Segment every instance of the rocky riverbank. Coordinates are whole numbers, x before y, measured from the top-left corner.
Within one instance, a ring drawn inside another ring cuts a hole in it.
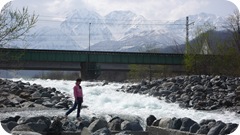
[[[68,109],[72,104],[70,97],[66,96],[66,94],[59,91],[54,88],[44,88],[43,86],[35,84],[31,85],[28,83],[24,83],[20,81],[15,82],[10,80],[6,80],[0,79],[0,104],[1,112],[6,112],[20,110],[36,109],[36,110],[49,108]]]
[[[120,135],[129,135],[129,133],[136,135],[142,134],[145,135],[152,134],[156,134],[155,131],[151,131],[149,127],[158,127],[164,129],[168,133],[172,132],[172,130],[182,135],[194,135],[192,134],[201,135],[222,135],[229,134],[235,131],[239,124],[231,123],[225,123],[221,121],[217,121],[213,119],[202,120],[198,123],[191,119],[186,117],[184,118],[161,118],[157,119],[154,115],[151,115],[146,119],[147,127],[143,128],[140,123],[139,119],[130,116],[123,118],[120,116],[111,116],[110,120],[106,120],[106,118],[102,117],[98,118],[94,117],[87,119],[78,120],[74,118],[66,118],[58,116],[52,117],[39,116],[33,117],[23,117],[19,116],[11,117],[5,119],[1,121],[2,127],[9,133],[16,135],[20,134],[37,135],[60,135],[66,133],[86,135],[109,135],[113,134]],[[145,132],[144,128],[146,128]]]
[[[225,123],[221,121],[217,121],[213,119],[204,119],[199,122],[201,123],[198,123],[195,121],[191,119],[186,117],[182,118],[161,118],[157,119],[154,115],[150,115],[146,120],[147,124],[147,126],[155,126],[167,129],[171,129],[175,130],[182,131],[190,133],[194,133],[204,135],[222,135],[229,134],[235,131],[238,126],[238,124],[234,123]]]
[[[139,84],[131,86],[123,87],[117,91],[132,93],[147,94],[153,96],[161,100],[165,100],[167,102],[178,103],[180,107],[185,108],[193,108],[197,110],[226,110],[233,111],[240,114],[240,78],[238,77],[217,76],[197,75],[193,75],[189,76],[180,76],[164,78],[152,81],[148,81],[144,80]]]
[[[124,131],[136,131],[140,132],[144,130],[142,128],[138,119],[132,119],[132,117],[127,117],[130,119],[124,119],[117,116],[113,116],[108,122],[105,118],[99,118],[93,117],[89,119],[83,119],[80,121],[75,118],[66,118],[57,116],[55,117],[49,117],[41,116],[31,117],[27,118],[27,117],[16,116],[14,117],[10,117],[5,119],[1,121],[1,123],[4,129],[8,132],[14,134],[22,134],[27,133],[31,135],[33,134],[40,135],[38,134],[55,135],[60,135],[65,132],[77,133],[81,133],[83,135],[92,135],[90,134],[97,135],[102,134],[107,135],[111,135],[111,132],[121,132],[118,134],[125,135]]]

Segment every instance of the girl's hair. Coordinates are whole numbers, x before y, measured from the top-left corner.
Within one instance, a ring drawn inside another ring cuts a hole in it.
[[[77,82],[81,82],[83,80],[81,78],[77,78],[76,81]]]

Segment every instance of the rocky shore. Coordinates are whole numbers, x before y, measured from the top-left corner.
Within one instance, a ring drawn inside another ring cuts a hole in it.
[[[83,118],[80,121],[72,117],[65,118],[62,116],[36,116],[32,117],[14,116],[1,119],[1,124],[6,131],[13,134],[22,134],[37,135],[41,134],[48,135],[59,135],[65,132],[80,133],[83,135],[97,135],[101,134],[108,135],[114,134],[123,135],[131,134],[128,132],[134,132],[139,135],[144,134],[146,135],[151,132],[148,127],[158,127],[191,133],[214,135],[221,135],[228,134],[236,130],[239,124],[233,123],[226,123],[210,119],[203,120],[199,123],[189,118],[156,118],[153,113],[144,121],[147,127],[143,127],[141,118],[131,116],[109,115],[109,118],[103,117],[93,117]],[[195,109],[202,110],[227,109],[239,113],[239,96],[238,94],[240,78],[233,78],[221,76],[180,76],[176,77],[160,79],[150,82],[144,81],[140,84],[126,87],[122,87],[119,91],[132,93],[147,94],[154,96],[160,99],[164,99],[168,102],[176,102],[183,107],[191,107]],[[69,97],[54,88],[45,88],[40,85],[25,83],[19,81],[15,82],[10,80],[6,80],[0,79],[0,104],[1,112],[7,112],[32,109],[30,110],[59,109],[67,109],[73,104]]]
[[[52,117],[39,116],[26,118],[28,117],[14,116],[16,117],[10,117],[5,119],[1,121],[1,123],[4,129],[8,132],[14,134],[26,134],[37,135],[41,134],[48,135],[61,135],[61,134],[69,132],[74,133],[81,133],[81,135],[92,135],[90,134],[97,135],[102,134],[107,135],[111,135],[112,132],[119,132],[119,135],[125,135],[124,131],[143,131],[143,128],[142,128],[138,119],[131,119],[133,118],[125,119],[121,118],[117,116],[112,117],[108,122],[105,118],[99,118],[93,117],[89,119],[86,119],[78,120],[75,118],[66,118],[58,116]]]
[[[182,118],[163,118],[157,119],[154,115],[150,115],[146,120],[147,124],[147,126],[155,126],[167,129],[172,129],[180,131],[182,131],[190,133],[194,133],[204,135],[224,135],[229,134],[235,131],[238,126],[238,124],[234,123],[225,123],[221,121],[217,121],[213,119],[204,119],[202,120],[198,123],[191,119],[186,117]]]
[[[217,76],[197,75],[192,75],[190,76],[180,76],[164,78],[152,81],[143,80],[140,84],[124,87],[123,87],[117,91],[132,93],[147,94],[157,98],[161,100],[165,100],[167,102],[178,103],[180,107],[185,108],[192,108],[198,110],[226,110],[233,111],[240,114],[240,78],[238,77]]]
[[[94,117],[87,119],[78,120],[75,118],[66,118],[58,116],[52,117],[39,116],[33,117],[24,117],[18,116],[6,118],[1,121],[2,127],[9,133],[16,135],[24,134],[33,135],[58,135],[70,133],[72,134],[91,135],[109,135],[113,134],[120,135],[127,135],[132,134],[137,135],[142,134],[146,135],[151,134],[155,134],[154,131],[151,131],[151,127],[159,127],[165,130],[170,133],[173,129],[178,132],[182,135],[188,135],[192,134],[201,135],[222,135],[229,134],[235,131],[239,124],[231,123],[225,123],[221,121],[217,121],[213,119],[205,119],[198,123],[191,119],[186,117],[184,118],[161,118],[157,119],[154,115],[150,115],[146,120],[147,125],[146,127],[143,128],[140,123],[139,119],[134,119],[131,117],[123,118],[119,116],[112,116],[108,122],[105,117],[98,118]],[[145,132],[144,128],[146,128]]]
[[[31,85],[28,83],[24,83],[20,81],[15,82],[10,80],[6,80],[0,79],[0,104],[1,112],[6,111],[8,111],[6,112],[20,110],[37,109],[56,108],[61,109],[65,108],[68,109],[72,104],[72,102],[68,96],[67,97],[65,93],[62,93],[54,88],[44,88],[43,86],[35,84]]]

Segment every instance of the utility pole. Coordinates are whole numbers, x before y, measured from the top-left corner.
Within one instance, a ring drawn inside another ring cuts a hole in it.
[[[90,43],[91,39],[91,23],[89,23],[89,38],[88,36],[89,40],[89,49],[88,47],[89,53],[87,55],[87,61],[85,65],[85,77],[86,79],[90,79],[90,74],[89,76],[90,71],[89,73],[90,69],[90,55],[89,57],[90,53],[89,55],[90,51],[90,49],[91,41]]]
[[[194,26],[194,22],[192,22],[189,24],[189,18],[187,15],[186,20],[186,53],[188,53],[189,49],[188,51],[189,47],[189,25],[192,25],[193,24]]]
[[[90,36],[91,32],[90,29],[91,31],[91,23],[89,23],[89,52],[90,50],[90,42],[91,34]]]
[[[189,43],[189,17],[187,15],[186,20],[186,45],[190,44]]]

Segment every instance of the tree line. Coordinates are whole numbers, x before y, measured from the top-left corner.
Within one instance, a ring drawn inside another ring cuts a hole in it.
[[[204,74],[215,75],[219,75],[240,76],[240,58],[239,60],[240,52],[240,16],[239,11],[235,11],[234,14],[229,16],[226,21],[225,31],[220,36],[215,30],[215,26],[207,23],[200,27],[198,27],[195,33],[196,37],[193,42],[186,45],[185,63],[186,71],[190,74]]]

